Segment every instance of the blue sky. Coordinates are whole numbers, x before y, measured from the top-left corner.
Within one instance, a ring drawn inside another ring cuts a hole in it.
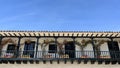
[[[0,30],[40,30],[57,31],[120,31],[120,0],[0,0]]]

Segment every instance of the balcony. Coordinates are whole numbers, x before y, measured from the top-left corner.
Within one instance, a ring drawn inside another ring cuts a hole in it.
[[[71,61],[69,62],[74,63],[74,61],[77,61],[79,63],[84,62],[86,64],[87,62],[91,62],[91,64],[95,64],[93,63],[98,62],[98,64],[103,64],[101,63],[105,62],[105,64],[109,64],[111,63],[113,64],[120,63],[120,52],[118,51],[96,51],[98,52],[90,51],[64,51],[64,53],[60,54],[59,52],[51,53],[55,51],[36,51],[38,52],[34,51],[18,51],[13,50],[9,51],[1,51],[0,63],[6,63],[10,62],[11,63],[16,63],[14,62],[18,63],[22,63],[20,62],[27,63],[29,60],[30,62],[31,63],[35,63],[33,62],[39,63],[41,61],[44,63],[46,63],[46,61],[50,61],[51,64],[53,60],[54,61],[57,61],[58,64],[60,61],[64,61],[65,64],[67,61]]]

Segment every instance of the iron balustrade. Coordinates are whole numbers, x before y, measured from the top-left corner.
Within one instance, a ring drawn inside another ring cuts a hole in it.
[[[18,58],[23,59],[21,58],[28,59],[32,59],[30,58],[39,59],[66,59],[64,58],[69,59],[120,59],[120,51],[78,51],[66,50],[62,52],[64,53],[60,53],[60,51],[53,53],[48,53],[51,51],[37,51],[37,54],[36,51],[26,50],[28,51],[19,51],[19,52],[15,50],[11,50],[7,51],[9,50],[6,51],[2,50],[1,53],[0,58],[4,59],[5,58],[14,58],[14,59]],[[94,54],[98,55],[95,57]]]

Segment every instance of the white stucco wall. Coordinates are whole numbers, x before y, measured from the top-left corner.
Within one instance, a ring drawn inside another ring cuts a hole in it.
[[[108,45],[109,44],[105,43],[100,46],[100,51],[102,51],[101,54],[101,56],[106,56],[104,55],[109,56],[110,56],[110,52],[109,54],[108,50],[109,52]]]
[[[2,48],[1,58],[2,57],[3,57],[8,54],[10,55],[14,55],[13,54],[9,53],[6,53],[6,51],[9,43],[10,44],[14,44],[10,42],[6,43]],[[11,39],[14,43],[15,44],[19,43],[18,42],[18,38],[13,38],[7,37],[1,40],[4,40]]]
[[[117,64],[113,65],[112,64],[106,65],[104,63],[99,65],[97,62],[95,64],[91,64],[89,61],[88,64],[84,64],[82,61],[81,64],[77,64],[77,62],[75,62],[72,64],[69,62],[66,63],[68,64],[64,64],[64,62],[60,62],[60,64],[57,64],[57,62],[53,62],[53,64],[51,64],[48,62],[45,64],[42,63],[44,62],[40,62],[40,64],[28,64],[30,63],[26,64],[0,64],[0,68],[4,67],[5,68],[11,68],[9,67],[14,68],[89,68],[87,67],[92,68],[119,68],[120,66],[120,65]],[[21,44],[22,44],[20,48],[22,51],[24,48],[24,44],[22,43],[24,43],[26,39],[31,39],[32,41],[36,41],[36,38],[24,38],[21,40]],[[101,45],[100,50],[103,51],[109,51],[107,44],[108,43],[105,43]],[[93,51],[92,45],[90,44],[88,44],[87,48],[86,46],[84,50]],[[75,45],[76,51],[81,51],[78,45]],[[8,44],[12,44],[11,43],[7,43],[3,48],[3,50],[6,50]],[[41,51],[41,46],[39,43],[38,48],[38,50]],[[63,40],[62,39],[58,39],[58,41],[63,42]],[[38,42],[42,43],[44,41],[42,40],[41,42],[41,40]],[[19,41],[16,39],[13,40],[17,40],[16,43]],[[45,48],[48,50],[48,47]],[[119,42],[119,46],[120,48],[120,44]],[[94,55],[90,56],[93,57],[93,56]],[[49,39],[51,39],[50,37]],[[71,39],[70,40],[71,42]],[[108,54],[109,56],[109,53]]]
[[[20,45],[21,43],[20,48],[20,50],[23,51],[24,49],[24,44],[25,40],[30,39],[31,41],[35,41],[36,43],[37,39],[35,38],[22,38],[21,41]],[[40,38],[38,47],[38,51],[43,51],[41,49],[41,45],[45,39],[52,40],[56,40],[53,38]],[[100,51],[109,51],[107,43],[105,43],[100,46]],[[92,44],[88,44],[84,49],[84,51],[93,51],[93,47]],[[72,41],[74,39],[71,38],[58,38],[57,42],[58,41],[61,43],[63,43],[64,40]],[[77,45],[75,45],[75,47],[76,51],[81,51],[79,46]],[[8,43],[3,47],[2,51],[3,49],[5,51],[7,48],[8,44],[12,44],[13,43]],[[76,59],[77,57],[78,59],[81,55],[81,53],[76,52]],[[15,41],[16,45],[18,42],[18,38],[11,38],[11,39]],[[37,55],[38,53],[37,58],[39,58],[43,56],[41,54],[43,53],[38,52]],[[110,55],[109,52],[105,52],[107,53],[101,53],[101,57],[103,55],[108,55],[109,56]],[[90,58],[94,57],[94,53],[92,52],[90,53],[88,54],[90,54],[89,57],[92,57]],[[75,40],[79,41],[80,42],[81,42],[83,38],[77,38]],[[49,46],[46,46],[46,51],[47,51]],[[37,51],[36,50],[36,45],[35,43],[35,47],[34,51]],[[86,40],[91,40],[88,38],[84,38]],[[3,40],[8,39],[10,38],[4,38]],[[120,43],[118,43],[119,47],[120,50]],[[1,53],[4,55],[5,53],[6,52]],[[88,53],[85,52],[86,56]],[[21,52],[21,56],[22,54],[24,52]],[[108,39],[103,39],[106,40],[110,40]],[[98,39],[100,38],[96,38],[94,39]],[[52,55],[54,55],[53,53]],[[119,42],[119,41],[118,40],[118,42]],[[34,53],[35,53],[36,52],[34,52]]]
[[[88,51],[84,53],[87,55],[90,55],[87,57],[94,58],[94,55],[93,48],[92,44],[88,44],[85,48],[84,51]]]

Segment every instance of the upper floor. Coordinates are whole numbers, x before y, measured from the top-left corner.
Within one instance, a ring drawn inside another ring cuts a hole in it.
[[[79,64],[81,60],[82,61],[86,62],[90,60],[93,64],[95,61],[99,61],[99,63],[103,62],[104,61],[107,63],[111,63],[109,62],[115,63],[119,63],[120,55],[120,36],[119,32],[62,32],[58,32],[36,31],[1,31],[0,34],[0,56],[2,60],[1,61],[15,60],[15,61],[19,60],[24,61],[32,60],[33,61],[40,61],[40,60],[44,61],[51,60],[49,61],[59,60],[63,60],[66,62],[67,60],[71,60],[72,63],[74,60],[78,61]]]

